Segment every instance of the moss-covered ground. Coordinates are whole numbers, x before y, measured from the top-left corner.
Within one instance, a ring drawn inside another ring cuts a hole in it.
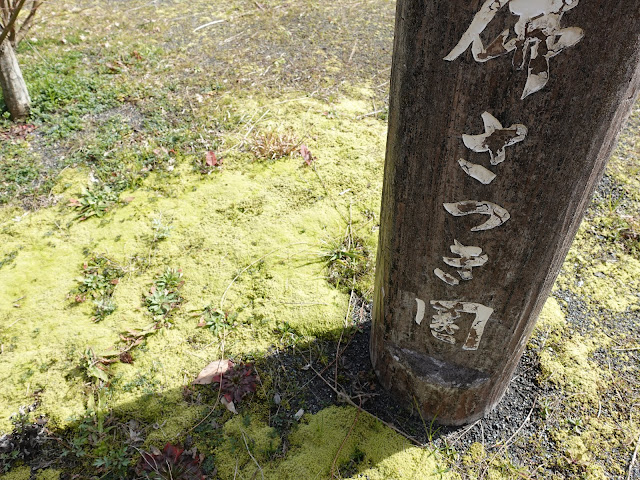
[[[17,51],[34,104],[27,126],[0,120],[0,437],[46,416],[47,441],[31,454],[22,449],[0,454],[0,477],[9,479],[132,478],[142,453],[172,442],[202,454],[202,471],[211,478],[229,479],[612,478],[640,478],[636,453],[640,438],[640,295],[640,109],[632,116],[531,340],[521,374],[535,386],[524,394],[527,415],[505,415],[500,434],[490,436],[491,418],[463,429],[441,431],[430,425],[383,421],[352,406],[370,397],[376,382],[350,369],[337,352],[363,333],[371,294],[386,131],[386,105],[395,3],[387,0],[306,2],[230,0],[223,2],[131,1],[125,2],[45,2],[33,30]],[[191,384],[200,370],[211,361],[225,358],[254,365],[259,377],[255,392],[237,402],[238,415],[226,410],[212,386]],[[348,403],[334,393],[347,378],[355,378]]]

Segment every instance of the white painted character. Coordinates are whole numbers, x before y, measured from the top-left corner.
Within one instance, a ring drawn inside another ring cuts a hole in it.
[[[565,49],[575,45],[584,37],[584,30],[578,27],[561,27],[561,20],[564,13],[576,7],[580,0],[486,0],[457,44],[444,59],[451,62],[459,57],[470,45],[475,61],[484,62],[514,51],[513,66],[522,70],[527,63],[527,80],[521,98],[522,99],[544,88],[549,79],[549,59],[559,54]],[[481,39],[480,35],[494,18],[499,10],[508,4],[511,14],[519,17],[514,27],[515,37],[508,27],[498,37],[485,47]]]
[[[444,342],[455,345],[456,341],[454,336],[459,327],[456,322],[460,317],[462,313],[467,313],[476,314],[462,348],[464,350],[477,350],[484,331],[485,326],[494,310],[479,303],[465,302],[456,300],[452,301],[435,301],[433,300],[429,302],[438,313],[432,316],[432,320],[430,326],[431,332],[434,337]]]
[[[485,132],[480,134],[473,135],[463,134],[462,139],[465,146],[476,153],[488,152],[490,156],[490,161],[491,165],[497,165],[503,162],[506,158],[506,148],[524,140],[528,132],[527,126],[520,124],[513,124],[507,128],[503,127],[502,123],[490,113],[485,111],[481,116],[483,123]],[[458,162],[460,166],[465,173],[481,183],[487,185],[491,183],[497,176],[490,170],[481,165],[473,163],[461,158]]]
[[[487,201],[466,200],[453,203],[444,203],[443,206],[447,212],[454,216],[464,216],[472,214],[480,214],[489,216],[489,219],[477,226],[470,229],[474,232],[493,229],[503,224],[510,219],[510,214],[506,209],[494,203]]]
[[[454,245],[450,245],[451,252],[459,257],[443,257],[443,261],[448,265],[457,269],[458,274],[462,280],[469,280],[473,279],[472,268],[483,266],[488,260],[488,255],[482,253],[482,248],[475,246],[466,246],[454,239]],[[454,286],[459,284],[459,280],[440,269],[436,268],[434,272],[439,279],[448,284]]]

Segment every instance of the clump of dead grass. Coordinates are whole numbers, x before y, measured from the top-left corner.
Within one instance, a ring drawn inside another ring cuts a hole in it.
[[[295,135],[289,132],[280,132],[273,130],[266,130],[256,134],[252,140],[249,149],[257,158],[262,159],[271,160],[271,161],[286,157],[298,152],[301,142]]]

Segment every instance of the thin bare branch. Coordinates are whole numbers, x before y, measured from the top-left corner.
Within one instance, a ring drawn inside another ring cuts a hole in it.
[[[37,11],[45,0],[32,0],[31,4],[29,8],[29,13],[15,34],[13,42],[16,47],[24,38],[32,27],[34,18]]]
[[[0,33],[0,46],[7,36],[8,36],[16,21],[19,13],[27,0],[18,0],[20,1],[13,9],[12,14],[7,23],[3,28],[2,33]]]

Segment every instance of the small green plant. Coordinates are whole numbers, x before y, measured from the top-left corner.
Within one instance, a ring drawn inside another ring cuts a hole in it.
[[[236,326],[235,321],[237,317],[237,313],[233,313],[225,312],[209,304],[201,311],[200,318],[199,327],[207,328],[217,336],[223,335],[225,331],[228,331]]]
[[[167,239],[170,235],[173,227],[169,224],[165,223],[163,217],[160,215],[152,220],[152,227],[153,233],[152,240],[152,244],[156,244],[163,240]]]
[[[107,472],[114,478],[126,478],[127,471],[132,459],[131,459],[129,451],[129,446],[126,445],[119,448],[112,449],[97,458],[93,461],[92,465],[97,468],[99,472]]]
[[[349,293],[352,291],[361,296],[366,297],[368,287],[364,286],[362,281],[366,275],[371,273],[373,269],[373,257],[363,238],[355,235],[351,232],[351,228],[348,228],[348,233],[343,238],[327,243],[327,248],[320,253],[321,262],[325,264],[327,271],[327,279],[330,284]]]
[[[573,429],[575,433],[580,434],[584,426],[583,421],[581,417],[576,417],[574,418],[570,417],[566,419],[566,420],[569,426]]]
[[[93,299],[94,309],[94,321],[98,322],[115,311],[117,307],[112,297],[119,280],[124,276],[125,270],[119,265],[105,256],[101,255],[95,255],[83,264],[83,276],[77,279],[79,286],[71,292],[76,303],[83,303],[89,299]]]
[[[81,358],[81,367],[87,379],[98,386],[103,386],[109,383],[110,379],[110,373],[106,367],[107,364],[112,363],[111,361],[101,357],[98,357],[91,348],[87,348]]]
[[[280,336],[280,341],[284,346],[288,347],[297,345],[303,338],[288,322],[281,322],[276,325],[275,332],[277,334]]]
[[[65,447],[62,452],[62,457],[73,457],[82,463],[85,467],[102,474],[102,478],[111,478],[115,479],[130,478],[128,470],[132,462],[133,449],[130,444],[140,439],[132,440],[130,427],[126,429],[117,428],[123,424],[118,423],[116,418],[111,415],[90,410],[75,422],[73,427],[61,434]]]
[[[158,276],[145,299],[145,306],[156,322],[162,321],[167,322],[169,317],[182,303],[183,299],[180,293],[180,289],[184,283],[181,270],[168,267],[163,273]]]
[[[106,185],[101,185],[82,192],[78,199],[72,198],[68,201],[70,206],[77,210],[76,220],[83,221],[94,216],[100,218],[104,216],[119,200],[119,195]]]
[[[155,282],[157,288],[169,290],[174,291],[179,289],[185,283],[182,279],[183,274],[181,270],[168,267],[157,279]]]

